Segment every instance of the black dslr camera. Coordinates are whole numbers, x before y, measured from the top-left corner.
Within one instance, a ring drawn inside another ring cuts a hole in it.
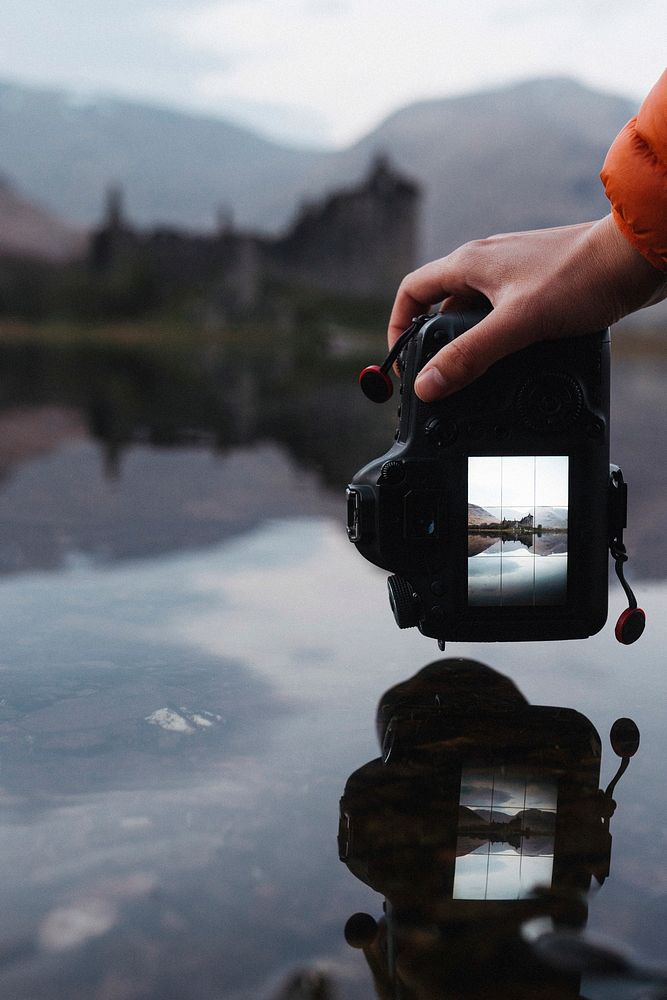
[[[440,401],[425,404],[413,392],[414,377],[441,348],[481,320],[486,311],[453,311],[416,318],[382,365],[366,368],[359,377],[363,391],[377,403],[390,398],[389,368],[396,361],[401,377],[398,423],[392,448],[357,472],[347,490],[347,535],[366,559],[394,574],[388,580],[391,607],[400,629],[415,626],[425,635],[444,641],[549,640],[583,638],[598,632],[607,620],[608,548],[630,604],[617,623],[616,638],[627,644],[640,636],[646,620],[623,576],[626,488],[620,470],[609,465],[609,331],[535,344],[499,361],[471,385]]]
[[[581,960],[588,909],[586,897],[593,880],[601,886],[609,875],[612,847],[611,820],[616,808],[615,789],[640,744],[638,726],[628,718],[617,719],[610,732],[611,747],[622,760],[606,789],[600,787],[602,743],[591,721],[574,709],[531,705],[509,678],[478,662],[459,658],[434,662],[383,695],[375,718],[382,756],[363,765],[348,778],[340,803],[338,844],[340,858],[357,878],[384,896],[383,915],[378,922],[370,913],[356,913],[345,925],[347,943],[364,951],[380,997],[491,997],[512,1000],[576,1000],[581,980],[575,966],[547,967],[541,958],[548,943],[572,944]],[[527,922],[533,922],[533,941],[525,934]]]

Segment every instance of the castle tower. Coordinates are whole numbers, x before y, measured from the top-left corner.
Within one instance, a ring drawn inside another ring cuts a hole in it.
[[[102,226],[109,231],[118,232],[126,227],[124,216],[123,193],[121,185],[115,184],[108,186],[105,197],[105,211]]]
[[[91,266],[97,271],[106,271],[113,267],[136,244],[137,238],[125,218],[123,192],[120,184],[109,185],[105,194],[103,215],[101,225],[91,233],[89,255]]]
[[[284,238],[274,243],[271,254],[272,268],[280,277],[346,295],[376,297],[387,297],[393,294],[401,280],[416,264],[420,188],[416,184],[399,174],[384,155],[379,155],[372,163],[365,180],[358,187],[336,192],[318,205],[311,205],[301,213],[293,227]]]

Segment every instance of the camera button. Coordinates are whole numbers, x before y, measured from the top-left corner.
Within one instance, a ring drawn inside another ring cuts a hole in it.
[[[436,417],[431,417],[424,426],[424,432],[429,442],[437,447],[441,447],[452,444],[456,440],[457,434],[457,429],[456,424],[443,421]]]
[[[472,440],[478,440],[486,436],[486,426],[483,422],[473,421],[468,421],[465,426],[465,433],[468,438]]]

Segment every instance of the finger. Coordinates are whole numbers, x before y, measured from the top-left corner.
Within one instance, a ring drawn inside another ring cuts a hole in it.
[[[539,335],[533,325],[527,325],[501,309],[497,309],[478,324],[441,349],[419,374],[414,385],[416,394],[425,402],[435,401],[463,388],[481,375],[497,360],[535,341]]]
[[[455,309],[457,301],[457,296],[453,295],[449,295],[442,301],[439,307],[439,312],[442,313],[446,312],[449,309]]]
[[[477,307],[482,304],[490,308],[490,302],[481,292],[476,295],[451,295],[444,299],[440,305],[438,311],[444,313],[457,310],[464,311]]]
[[[401,285],[398,291],[390,317],[387,334],[388,346],[390,351],[398,339],[411,323],[413,318],[429,311],[433,304],[440,301],[438,297],[428,300],[419,300],[409,291]]]
[[[388,329],[388,341],[390,349],[415,316],[428,311],[431,306],[454,294],[470,295],[476,293],[457,271],[454,260],[455,253],[448,257],[427,264],[406,276],[399,287],[391,314]]]

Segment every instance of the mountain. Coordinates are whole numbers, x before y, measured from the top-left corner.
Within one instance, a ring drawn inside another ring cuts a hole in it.
[[[513,820],[514,816],[509,814],[503,813],[494,808],[494,810],[481,808],[476,808],[473,810],[468,810],[469,812],[473,812],[476,817],[481,819],[490,824],[493,816],[493,822],[497,824],[504,823],[509,823]],[[459,820],[459,825],[461,825],[462,819],[460,813]]]
[[[499,524],[499,518],[484,508],[468,503],[468,525],[471,526],[486,524]]]
[[[338,155],[338,176],[360,167],[375,150],[388,149],[395,163],[423,184],[425,191],[423,230],[423,250],[426,258],[438,257],[470,239],[513,230],[544,227],[597,218],[609,210],[598,175],[607,150],[618,131],[638,108],[629,100],[589,89],[568,78],[536,79],[503,88],[448,99],[425,101],[398,111],[354,147]]]
[[[611,140],[637,107],[628,100],[589,89],[569,79],[544,79],[459,97],[419,102],[394,113],[358,143],[341,151],[308,151],[285,147],[222,120],[113,99],[82,103],[64,92],[33,89],[9,83],[0,84],[0,170],[15,179],[27,196],[77,224],[89,225],[99,218],[105,189],[112,183],[124,186],[129,217],[139,225],[165,223],[199,229],[211,227],[218,207],[232,208],[239,227],[275,231],[287,225],[302,201],[360,180],[374,155],[385,152],[404,173],[424,185],[422,257],[438,256],[470,238],[513,229],[561,224],[601,216],[608,207],[597,175]]]
[[[140,226],[163,222],[195,229],[211,229],[219,209],[232,210],[243,227],[273,228],[284,223],[297,203],[314,154],[284,147],[225,121],[122,100],[108,99],[84,103],[61,91],[31,88],[5,82],[0,84],[0,133],[3,138],[0,154],[0,170],[20,184],[23,191],[77,224],[90,225],[99,219],[107,187],[119,183],[125,190],[128,214]]]
[[[543,528],[554,528],[565,529],[568,525],[568,508],[562,507],[541,506],[536,508],[528,507],[521,508],[507,507],[502,507],[502,514],[505,519],[518,521],[530,514],[534,515],[535,524],[541,524]],[[500,508],[492,508],[490,512],[500,520]]]
[[[22,197],[9,182],[0,177],[0,257],[35,258],[54,261],[64,261],[79,255],[83,251],[84,241],[83,231],[63,221],[50,212]]]
[[[520,508],[508,507],[488,509],[468,503],[468,524],[473,526],[484,524],[500,524],[501,516],[508,520],[520,520],[528,514],[534,514],[536,524],[541,524],[544,529],[553,528],[566,529],[568,525],[568,507],[559,507],[543,506],[535,508]]]
[[[535,512],[536,521],[541,524],[544,529],[553,528],[566,529],[568,526],[568,508],[562,507],[538,507]]]
[[[511,825],[519,829],[529,830],[532,835],[545,834],[554,834],[556,825],[556,815],[555,811],[545,810],[534,808],[528,808],[516,814],[511,821]]]

